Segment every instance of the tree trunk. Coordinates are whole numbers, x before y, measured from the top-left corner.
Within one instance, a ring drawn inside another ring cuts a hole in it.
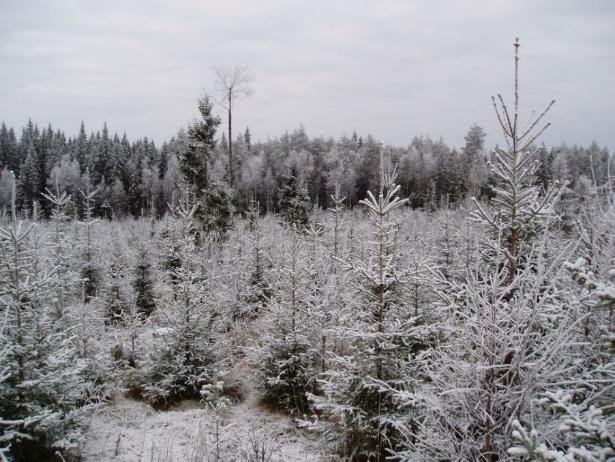
[[[229,106],[228,109],[228,146],[229,168],[229,185],[232,189],[234,181],[234,172],[232,144],[232,96],[229,92],[228,99]]]

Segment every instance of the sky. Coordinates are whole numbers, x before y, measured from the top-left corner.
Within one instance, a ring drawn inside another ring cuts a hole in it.
[[[547,118],[553,125],[541,138],[547,145],[592,143],[615,149],[615,1],[609,0],[428,0],[423,1],[309,0],[135,0],[127,1],[53,0],[0,0],[0,120],[20,130],[29,118],[40,125],[50,124],[73,137],[83,119],[88,130],[98,130],[106,121],[111,132],[126,133],[130,139],[146,136],[161,144],[197,116],[197,98],[215,89],[214,66],[247,66],[254,77],[252,97],[237,101],[234,110],[234,132],[249,126],[254,139],[267,140],[303,125],[309,136],[372,135],[388,144],[407,145],[415,135],[429,135],[461,148],[470,125],[477,124],[486,129],[488,146],[503,142],[490,97],[500,92],[508,102],[513,100],[513,41],[520,37],[520,103],[522,118],[555,98],[557,102]]]

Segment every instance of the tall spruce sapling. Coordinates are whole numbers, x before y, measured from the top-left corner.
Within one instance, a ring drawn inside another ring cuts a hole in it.
[[[288,412],[302,414],[310,408],[306,393],[313,390],[314,361],[315,357],[312,341],[310,314],[313,301],[308,290],[307,258],[304,245],[294,225],[288,233],[288,242],[282,264],[276,270],[277,281],[276,294],[269,306],[272,320],[264,338],[259,353],[258,375],[263,401]]]
[[[553,99],[537,117],[534,111],[523,126],[519,115],[519,87],[518,72],[519,58],[518,51],[520,46],[518,40],[515,43],[514,105],[511,113],[501,95],[492,98],[493,105],[505,139],[508,150],[496,148],[494,161],[490,163],[491,170],[497,179],[497,184],[492,188],[493,197],[491,201],[494,211],[485,210],[477,200],[473,199],[475,208],[471,216],[492,230],[491,246],[493,250],[504,249],[506,253],[508,272],[508,281],[512,283],[518,270],[533,239],[547,226],[554,216],[553,205],[558,192],[557,184],[546,192],[536,185],[537,173],[540,167],[538,155],[543,148],[534,146],[535,141],[550,126],[550,122],[543,125],[540,124],[555,102]]]
[[[181,267],[180,240],[181,223],[176,220],[176,208],[181,205],[181,200],[179,204],[169,204],[169,210],[164,219],[165,227],[160,233],[161,241],[161,248],[159,258],[159,266],[164,272],[165,278],[170,285],[173,291],[174,300],[177,296],[176,289],[176,270]]]
[[[585,209],[577,219],[576,229],[582,244],[578,250],[581,255],[575,262],[565,261],[564,267],[576,287],[570,297],[571,301],[570,317],[581,322],[576,324],[576,342],[574,367],[570,368],[569,379],[547,391],[539,402],[550,411],[557,433],[517,420],[513,422],[515,443],[507,452],[522,459],[529,457],[539,461],[597,460],[605,461],[615,457],[615,416],[613,405],[615,398],[615,326],[612,313],[615,309],[615,239],[610,231],[615,223],[615,196],[610,181],[601,192],[595,185],[594,192]]]
[[[4,380],[0,382],[0,446],[10,446],[10,455],[16,462],[48,457],[56,450],[63,454],[73,445],[80,434],[79,427],[75,419],[78,415],[77,408],[87,401],[84,391],[86,384],[82,376],[83,363],[78,359],[72,340],[73,332],[55,317],[54,308],[50,306],[48,294],[57,292],[55,273],[59,268],[44,264],[40,251],[42,243],[35,233],[34,225],[28,225],[20,221],[14,221],[10,226],[0,228],[0,250],[4,264],[0,268],[0,299],[2,303],[2,318],[5,323],[0,348],[7,355],[2,368]]]
[[[341,238],[343,213],[344,211],[344,203],[346,198],[341,195],[339,184],[336,181],[333,195],[331,195],[331,200],[333,205],[330,210],[331,215],[333,219],[333,256],[339,259],[342,245]]]
[[[437,262],[443,275],[447,280],[451,280],[460,276],[459,271],[459,264],[458,259],[459,249],[461,245],[459,234],[456,232],[455,225],[451,223],[455,219],[455,214],[449,209],[448,205],[442,207],[435,220],[434,226],[437,226],[437,232],[436,243],[438,251]]]
[[[449,341],[433,353],[434,365],[421,400],[426,417],[420,426],[409,430],[401,460],[440,460],[446,458],[491,462],[506,459],[506,451],[512,442],[512,422],[514,418],[532,420],[538,425],[544,423],[544,414],[538,411],[534,401],[548,383],[564,379],[571,360],[570,352],[571,332],[567,320],[559,284],[558,254],[552,255],[548,250],[550,238],[549,229],[554,220],[552,205],[557,193],[555,189],[544,192],[534,185],[538,164],[532,144],[548,125],[539,125],[553,102],[536,117],[532,116],[523,128],[519,120],[518,63],[518,40],[515,44],[515,94],[513,112],[509,111],[501,96],[493,101],[509,150],[498,149],[491,168],[500,181],[493,191],[492,209],[488,209],[476,202],[471,217],[490,234],[480,244],[481,259],[466,267],[465,281],[439,280],[446,287],[439,292],[443,302],[442,317],[448,333]]]
[[[262,228],[260,221],[260,216],[259,203],[252,204],[248,211],[247,240],[247,244],[251,251],[246,270],[246,275],[247,281],[245,281],[239,291],[241,307],[234,316],[241,317],[248,315],[253,315],[261,311],[268,303],[273,294],[267,271],[269,257],[267,257]]]
[[[71,200],[71,196],[65,192],[61,192],[56,178],[55,187],[53,191],[46,189],[46,193],[43,193],[43,197],[49,201],[53,205],[51,216],[54,230],[51,251],[54,265],[58,268],[58,278],[57,297],[54,303],[56,308],[56,315],[59,319],[63,316],[66,304],[66,297],[71,294],[71,288],[74,284],[74,276],[71,265],[69,251],[69,242],[63,227],[64,222],[69,219],[65,212],[66,209]]]
[[[370,193],[361,203],[368,210],[373,236],[366,246],[366,258],[344,262],[353,275],[356,303],[352,306],[351,325],[342,331],[351,345],[345,354],[331,355],[331,366],[321,377],[323,397],[311,396],[315,407],[328,417],[332,428],[328,433],[331,438],[337,441],[344,456],[352,460],[368,460],[383,461],[399,446],[403,429],[414,418],[412,409],[405,409],[397,403],[397,392],[408,386],[407,381],[416,378],[414,359],[428,343],[431,332],[423,326],[418,318],[412,316],[411,309],[403,300],[406,276],[401,268],[395,241],[398,225],[392,215],[408,201],[397,196],[400,187],[394,184],[395,173],[385,174],[381,149],[379,198]]]
[[[125,282],[127,278],[128,266],[124,250],[119,243],[118,235],[116,236],[111,251],[107,273],[107,279],[104,290],[105,320],[105,324],[123,324],[129,303],[125,289]]]
[[[136,260],[134,270],[134,277],[132,283],[133,289],[135,293],[135,303],[136,309],[142,319],[146,319],[151,316],[156,308],[155,298],[152,277],[152,271],[149,259],[149,254],[142,240],[136,251]]]
[[[93,202],[94,198],[99,192],[98,188],[93,191],[91,189],[89,171],[86,171],[86,186],[85,191],[79,189],[84,201],[84,221],[81,222],[85,230],[85,239],[82,245],[82,262],[80,272],[82,283],[83,298],[84,302],[88,302],[96,295],[100,280],[100,271],[95,259],[95,255],[96,251],[92,241],[92,232],[93,226],[97,221],[93,216]]]
[[[158,308],[158,325],[148,359],[144,360],[143,373],[143,397],[154,406],[167,407],[183,399],[200,399],[203,388],[221,382],[225,383],[227,347],[221,333],[225,316],[222,309],[212,295],[212,286],[214,282],[200,261],[201,250],[196,243],[194,220],[197,205],[183,200],[176,209],[177,218],[181,225],[178,241],[178,253],[181,263],[175,270],[176,297],[167,304]]]

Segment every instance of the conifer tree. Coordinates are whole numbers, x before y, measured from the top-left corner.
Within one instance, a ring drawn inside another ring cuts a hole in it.
[[[34,203],[38,201],[39,187],[40,180],[38,166],[39,159],[34,144],[30,144],[27,150],[27,154],[23,165],[20,170],[19,183],[18,192],[19,190],[19,204],[22,209],[32,210],[34,206]]]
[[[416,356],[429,343],[432,333],[423,327],[419,317],[412,316],[410,309],[402,300],[404,275],[399,265],[399,254],[395,247],[395,236],[398,226],[392,214],[408,201],[397,196],[400,187],[394,184],[395,172],[385,175],[381,150],[380,173],[380,188],[378,198],[368,191],[368,198],[360,202],[368,211],[374,238],[368,244],[366,260],[353,260],[345,263],[355,276],[354,285],[359,302],[354,306],[351,324],[344,333],[350,343],[350,351],[342,355],[331,355],[332,368],[324,373],[320,382],[323,389],[323,397],[312,396],[316,409],[323,411],[330,418],[334,429],[330,434],[338,443],[343,454],[350,460],[365,460],[384,461],[391,451],[399,449],[403,430],[414,420],[411,405],[408,410],[397,404],[397,393],[406,387],[407,373],[416,381],[419,369],[413,362]]]
[[[136,296],[135,303],[137,312],[144,319],[152,315],[156,307],[154,296],[153,285],[148,253],[142,241],[137,250],[136,263],[134,270],[133,288]]]
[[[259,353],[258,377],[263,396],[263,400],[278,408],[294,413],[304,413],[309,407],[307,393],[313,390],[315,384],[313,380],[315,356],[311,339],[312,335],[310,319],[313,301],[308,293],[307,280],[307,261],[304,247],[294,226],[290,231],[289,242],[284,261],[277,273],[278,286],[277,295],[269,307],[272,317],[272,322]]]
[[[444,289],[439,292],[444,302],[442,316],[450,341],[433,353],[435,367],[431,370],[423,398],[426,417],[418,427],[408,431],[407,449],[400,460],[478,460],[489,462],[506,459],[506,450],[512,443],[512,423],[515,418],[540,422],[544,415],[537,411],[535,399],[548,383],[565,377],[568,365],[571,334],[563,305],[556,254],[549,247],[549,228],[553,220],[552,206],[556,191],[543,193],[532,184],[538,165],[532,143],[548,125],[536,129],[553,102],[537,117],[531,118],[526,127],[521,127],[518,112],[518,40],[515,44],[515,94],[513,110],[509,110],[498,94],[500,105],[496,110],[509,150],[498,149],[492,169],[500,181],[494,189],[493,210],[488,210],[476,201],[472,218],[490,233],[490,237],[482,241],[479,251],[482,258],[466,272],[464,280],[457,282],[441,278]]]
[[[63,223],[68,218],[64,212],[72,197],[64,192],[60,193],[56,176],[56,184],[53,192],[48,189],[42,196],[54,205],[53,206],[51,218],[54,224],[53,244],[51,250],[54,262],[54,266],[58,269],[58,275],[56,308],[58,318],[62,317],[66,303],[66,296],[71,294],[71,286],[74,285],[74,275],[72,270],[68,253],[69,244],[63,228]]]
[[[92,240],[92,229],[97,220],[93,216],[93,200],[100,190],[98,188],[91,192],[89,172],[86,172],[86,186],[85,191],[81,190],[80,191],[84,201],[84,220],[82,223],[85,229],[85,240],[83,244],[82,257],[82,264],[80,274],[83,284],[83,298],[86,303],[96,296],[100,278],[98,266],[95,261],[95,249]]]
[[[83,394],[85,384],[81,375],[82,363],[77,359],[70,332],[62,323],[55,319],[54,310],[49,302],[48,293],[56,291],[55,278],[56,266],[46,267],[42,264],[40,252],[41,242],[35,234],[34,225],[27,225],[20,221],[14,221],[9,227],[0,228],[0,250],[4,263],[0,270],[0,296],[4,326],[4,334],[0,340],[0,351],[5,351],[6,359],[2,368],[4,381],[0,381],[0,446],[9,446],[12,460],[25,461],[48,457],[56,450],[62,453],[74,443],[74,437],[79,435],[75,411],[86,398]]]
[[[185,199],[176,209],[181,228],[178,249],[182,264],[175,269],[176,297],[165,306],[161,306],[158,311],[159,327],[148,358],[144,363],[143,378],[144,398],[156,407],[166,407],[183,399],[197,399],[201,397],[201,392],[207,389],[207,385],[221,385],[223,394],[226,374],[226,346],[220,334],[225,316],[213,298],[210,285],[213,281],[202,272],[205,268],[200,259],[205,257],[196,244],[193,218],[198,206],[189,204]]]
[[[207,233],[215,236],[217,240],[221,241],[225,239],[229,230],[232,228],[234,208],[232,201],[232,192],[228,186],[217,181],[212,181],[207,188],[203,192],[199,207],[196,213],[195,217],[201,225],[202,229]]]
[[[215,137],[216,131],[221,122],[217,116],[212,115],[213,106],[207,94],[199,102],[199,109],[202,120],[194,121],[188,130],[188,144],[180,159],[180,171],[199,207],[194,217],[201,223],[204,233],[217,233],[218,238],[223,239],[232,225],[233,208],[232,203],[232,191],[217,181],[211,181],[209,174],[209,165],[215,146]]]
[[[268,302],[273,293],[273,291],[266,274],[267,260],[263,243],[263,230],[262,232],[259,216],[259,205],[252,204],[248,212],[248,245],[251,249],[251,253],[247,271],[247,280],[244,286],[241,290],[240,298],[243,303],[247,303],[247,307],[241,309],[239,315],[254,314],[260,311]]]
[[[493,188],[494,197],[492,203],[497,212],[489,213],[474,199],[475,209],[473,217],[491,228],[495,241],[490,244],[496,250],[503,247],[506,252],[508,271],[508,280],[511,284],[528,250],[527,246],[538,233],[544,229],[553,213],[552,207],[558,188],[552,188],[543,194],[535,182],[540,163],[537,157],[542,148],[536,148],[532,145],[542,133],[549,127],[550,123],[540,126],[541,121],[554,104],[553,99],[538,116],[531,115],[524,127],[519,119],[518,56],[519,42],[515,41],[515,81],[513,110],[510,114],[501,95],[491,98],[509,150],[497,148],[494,162],[490,165],[499,183]]]
[[[331,209],[331,214],[333,217],[333,256],[339,259],[341,248],[341,225],[343,214],[345,197],[342,197],[340,191],[339,184],[335,183],[335,193],[331,197],[334,206]]]
[[[212,114],[213,106],[208,95],[206,95],[198,101],[198,107],[202,120],[197,120],[192,123],[188,130],[188,145],[180,160],[180,170],[184,179],[190,187],[191,191],[199,198],[202,193],[209,185],[208,164],[215,146],[215,134],[217,129],[221,122],[220,119]]]
[[[612,373],[615,368],[615,327],[612,316],[615,305],[615,240],[610,230],[615,223],[615,194],[609,181],[603,188],[593,187],[592,198],[577,219],[576,230],[581,241],[578,251],[580,255],[574,262],[568,261],[563,264],[576,288],[569,294],[570,306],[569,315],[573,323],[570,327],[576,334],[574,353],[575,359],[567,372],[568,380],[554,385],[539,401],[552,420],[549,425],[540,425],[519,419],[513,422],[513,436],[517,443],[507,451],[509,455],[541,461],[597,460],[605,461],[615,457],[615,417],[612,404],[615,399],[615,377]]]
[[[118,242],[114,242],[111,252],[109,265],[107,275],[107,279],[104,302],[105,306],[105,323],[110,324],[123,323],[128,310],[128,301],[125,292],[125,281],[127,277],[127,264],[123,249],[120,246]],[[138,275],[134,282],[136,288],[146,284],[137,284]],[[148,273],[142,276],[146,281]],[[139,295],[137,295],[137,300],[139,299]],[[149,310],[141,310],[142,312]],[[136,290],[137,294],[140,291]],[[141,297],[146,299],[148,297]]]
[[[291,226],[296,226],[299,230],[308,225],[311,205],[305,184],[300,175],[298,165],[293,163],[288,174],[282,180],[282,185],[280,189],[279,196],[278,205],[283,221]]]

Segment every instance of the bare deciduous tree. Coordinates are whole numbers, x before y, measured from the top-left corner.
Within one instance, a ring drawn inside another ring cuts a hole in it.
[[[216,76],[216,89],[218,96],[217,102],[227,111],[228,119],[228,178],[229,186],[233,187],[234,177],[233,167],[232,132],[232,113],[233,101],[238,98],[252,96],[253,90],[250,85],[253,81],[253,76],[250,72],[247,66],[233,66],[231,67],[215,67],[214,72]]]

